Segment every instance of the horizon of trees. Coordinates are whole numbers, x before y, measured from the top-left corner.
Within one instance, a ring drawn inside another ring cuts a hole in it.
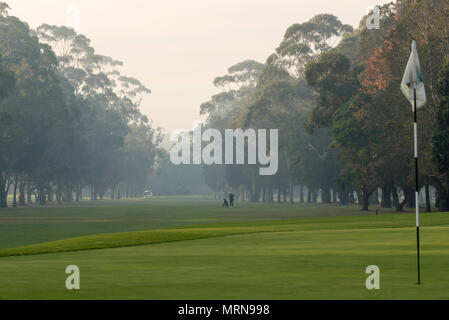
[[[383,207],[393,207],[399,212],[416,205],[414,197],[412,110],[407,100],[402,96],[399,87],[410,52],[411,40],[417,40],[429,103],[419,110],[420,185],[424,190],[427,211],[431,210],[431,190],[436,190],[436,204],[440,210],[449,210],[449,129],[448,81],[449,55],[449,2],[445,0],[399,0],[379,7],[381,29],[366,29],[367,16],[363,17],[357,30],[341,23],[337,17],[329,14],[320,14],[303,23],[293,25],[288,28],[279,46],[263,65],[250,59],[230,67],[227,75],[215,79],[213,83],[223,91],[201,105],[201,114],[207,116],[207,126],[218,129],[231,128],[278,128],[280,137],[279,146],[279,171],[274,177],[257,176],[258,165],[233,166],[213,165],[204,168],[207,184],[217,192],[235,191],[242,198],[254,202],[274,202],[273,193],[277,194],[277,201],[293,203],[297,191],[300,202],[315,202],[319,193],[323,203],[338,202],[343,205],[357,201],[362,210],[368,210],[369,204],[379,204]]]
[[[147,183],[147,177],[152,170],[157,147],[161,140],[160,128],[154,128],[150,120],[138,110],[142,96],[151,92],[140,81],[120,73],[119,68],[123,63],[112,58],[97,54],[86,36],[76,33],[74,29],[43,24],[33,31],[25,22],[8,14],[9,5],[1,1],[0,9],[0,207],[6,207],[9,190],[13,192],[13,206],[23,206],[31,203],[33,198],[40,206],[53,202],[64,202],[79,201],[83,195],[83,189],[89,187],[91,200],[102,199],[107,193],[114,198],[142,195]]]
[[[417,41],[429,104],[419,110],[420,184],[426,201],[426,212],[431,210],[431,195],[435,189],[437,208],[449,211],[449,0],[398,0],[379,7],[381,29],[366,29],[366,16],[362,17],[358,29],[344,24],[332,14],[318,14],[307,21],[290,25],[276,50],[262,63],[252,60],[245,60],[229,67],[226,74],[215,78],[212,83],[221,91],[200,106],[200,115],[206,118],[203,128],[214,128],[223,131],[228,128],[279,129],[279,170],[275,176],[259,176],[259,165],[172,165],[166,151],[161,147],[162,133],[139,109],[143,95],[152,92],[137,79],[121,74],[122,62],[96,53],[88,38],[67,27],[44,24],[33,30],[24,22],[8,14],[9,5],[0,1],[0,207],[7,207],[8,194],[12,194],[13,206],[30,204],[33,198],[39,204],[79,201],[87,194],[92,199],[140,197],[150,188],[155,195],[172,195],[214,192],[216,197],[232,191],[242,201],[292,203],[297,199],[302,203],[315,202],[349,204],[358,203],[362,210],[368,210],[370,203],[393,208],[399,212],[416,205],[414,195],[412,110],[399,88],[413,38]]]

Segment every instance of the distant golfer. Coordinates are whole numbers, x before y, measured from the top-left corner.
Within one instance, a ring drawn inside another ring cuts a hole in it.
[[[222,207],[229,207],[229,204],[226,198],[222,199],[224,200]]]
[[[229,193],[229,199],[231,208],[232,207],[234,206],[234,195],[233,193]]]

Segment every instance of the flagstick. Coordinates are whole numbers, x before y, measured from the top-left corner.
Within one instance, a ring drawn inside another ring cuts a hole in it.
[[[417,256],[418,278],[418,285],[420,285],[420,255],[419,232],[419,197],[418,174],[418,139],[417,116],[417,108],[416,85],[414,91],[414,136],[415,170],[415,197],[416,219],[416,225],[417,247]]]

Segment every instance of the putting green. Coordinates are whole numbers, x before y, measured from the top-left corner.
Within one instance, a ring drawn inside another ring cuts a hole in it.
[[[163,231],[181,237],[171,242],[126,243],[138,239],[147,241],[160,239],[151,231],[138,235],[131,233],[110,234],[103,244],[121,240],[126,247],[102,249],[92,249],[104,235],[64,240],[59,251],[82,250],[78,251],[42,254],[45,248],[58,247],[58,242],[38,244],[26,256],[8,256],[0,258],[0,298],[7,299],[259,299],[449,299],[449,218],[447,214],[423,215],[422,242],[422,261],[423,285],[416,286],[415,230],[412,226],[413,214],[357,217],[303,219],[280,221],[264,221],[232,224],[221,224],[192,228],[174,229]],[[81,275],[81,290],[71,292],[65,288],[65,267],[71,264],[79,265]],[[365,267],[373,264],[379,266],[381,290],[366,290],[365,285]],[[203,232],[203,239],[192,240],[192,233]],[[73,248],[80,244],[89,244],[90,248]],[[186,234],[190,235],[190,239],[181,239]],[[19,249],[14,254],[22,254]]]

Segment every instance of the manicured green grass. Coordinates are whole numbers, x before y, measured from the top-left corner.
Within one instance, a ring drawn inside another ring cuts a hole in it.
[[[449,249],[447,243],[448,227],[428,227],[423,230],[423,253],[422,258],[423,286],[416,286],[416,273],[413,228],[358,229],[331,231],[302,231],[250,234],[121,248],[28,256],[0,258],[0,268],[5,276],[0,279],[0,297],[10,299],[24,298],[36,299],[261,299],[449,299]],[[79,265],[81,275],[81,291],[69,291],[65,289],[65,267],[71,264]],[[369,292],[365,287],[365,267],[372,264],[379,265],[381,272],[381,290]]]
[[[0,248],[8,248],[73,237],[106,233],[149,230],[180,227],[203,224],[252,221],[288,219],[307,217],[324,217],[358,215],[362,215],[358,206],[345,207],[324,205],[310,205],[246,204],[237,203],[237,207],[227,209],[221,207],[221,201],[198,197],[155,197],[151,199],[123,201],[83,201],[79,203],[41,207],[0,209]],[[372,211],[363,215],[376,215]],[[382,213],[392,212],[385,209]]]
[[[5,299],[449,299],[449,213],[422,214],[422,286],[416,285],[416,241],[413,214],[382,214],[376,217],[372,212],[359,216],[357,208],[314,206],[245,205],[233,211],[215,207],[216,203],[201,199],[152,199],[148,201],[122,202],[112,209],[110,203],[92,204],[84,203],[78,208],[23,209],[22,216],[28,214],[47,218],[48,242],[40,242],[36,231],[23,243],[31,245],[0,250],[0,298]],[[112,225],[127,217],[135,217],[137,221],[126,224],[125,232],[101,234],[116,230],[105,222],[84,232],[80,229],[68,229],[78,237],[59,240],[51,224],[52,220],[76,219],[78,212],[84,220],[91,216],[117,218]],[[79,265],[81,274],[81,291],[70,291],[65,288],[65,267],[72,264]],[[381,290],[367,290],[365,286],[365,267],[373,264],[379,266],[381,273]],[[157,213],[164,207],[168,219],[163,223],[163,213]],[[145,231],[131,231],[144,229],[143,220],[152,227]],[[8,210],[7,214],[0,211],[0,218],[15,213]],[[318,218],[298,218],[314,215]]]
[[[316,231],[339,230],[397,228],[406,228],[414,223],[414,215],[406,214],[395,215],[391,214],[383,216],[343,217],[333,218],[322,218],[283,220],[255,221],[236,223],[224,223],[212,225],[200,225],[193,227],[126,232],[90,235],[40,243],[19,247],[0,249],[0,257],[8,256],[40,254],[62,252],[89,250],[132,246],[208,238],[244,234],[291,231]],[[449,214],[436,213],[422,217],[427,226],[440,226],[449,225]]]

